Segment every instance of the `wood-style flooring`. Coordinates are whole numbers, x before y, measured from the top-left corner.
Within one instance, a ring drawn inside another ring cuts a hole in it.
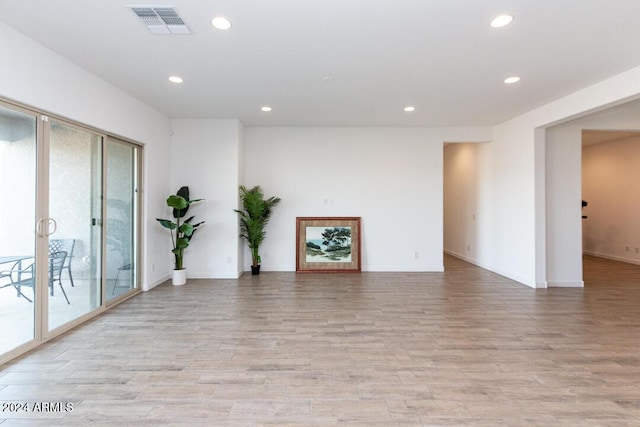
[[[502,426],[640,426],[640,267],[622,264],[618,274],[614,270],[618,263],[592,258],[585,258],[585,288],[535,290],[447,256],[445,273],[296,274],[263,272],[258,278],[247,274],[238,280],[191,280],[182,288],[166,284],[128,300],[108,312],[0,368],[0,402],[69,402],[74,406],[72,412],[0,413],[0,427],[19,425],[56,426],[108,425],[113,426]]]

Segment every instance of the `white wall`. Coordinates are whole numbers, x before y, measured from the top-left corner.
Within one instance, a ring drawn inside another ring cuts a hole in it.
[[[534,263],[527,264],[528,259],[520,255],[534,249],[528,242],[534,242],[536,233],[534,229],[521,225],[516,232],[506,232],[510,226],[524,220],[518,217],[523,206],[530,202],[533,210],[533,201],[527,201],[527,190],[536,189],[533,177],[526,177],[532,175],[533,161],[518,151],[519,146],[510,144],[498,149],[495,143],[477,144],[466,144],[450,144],[445,147],[444,190],[445,210],[445,252],[523,283],[528,281],[527,275],[520,272],[514,275],[513,270],[525,271],[529,268],[533,269]],[[503,194],[510,194],[510,198],[504,199]]]
[[[614,130],[640,129],[640,101],[634,101],[590,114],[549,128],[546,133],[547,164],[546,169],[547,188],[546,202],[547,240],[546,269],[548,286],[583,286],[582,278],[583,226],[589,225],[581,219],[581,199],[587,199],[581,188],[582,176],[581,167],[582,133],[583,129]]]
[[[145,147],[145,179],[143,215],[144,244],[145,254],[142,282],[143,289],[149,289],[169,277],[170,267],[164,261],[170,246],[150,215],[162,209],[166,195],[170,190],[169,174],[170,156],[169,119],[160,113],[118,89],[5,25],[0,23],[0,50],[2,54],[0,66],[0,96],[66,118],[142,143]]]
[[[581,130],[574,127],[561,126],[548,129],[546,135],[546,245],[547,252],[546,259],[547,287],[583,287],[582,274],[582,236],[581,191]]]
[[[189,215],[195,215],[195,222],[206,221],[197,231],[185,253],[184,264],[190,278],[237,278],[242,268],[239,256],[241,249],[238,237],[238,226],[237,215],[232,211],[238,207],[238,192],[242,146],[243,125],[237,120],[189,119],[176,119],[171,122],[173,133],[171,147],[172,166],[171,171],[172,195],[183,185],[189,186],[191,198],[206,200],[190,208]],[[166,207],[156,215],[163,218],[171,218],[171,210]],[[173,265],[173,256],[169,252],[167,261]],[[164,238],[170,239],[166,229]]]
[[[240,130],[239,146],[238,171],[236,176],[238,183],[238,187],[245,184],[245,143],[246,135],[245,127],[241,125]],[[245,252],[249,252],[246,249],[246,244],[245,240],[239,237],[239,229],[236,227],[237,262],[237,265],[235,266],[238,272],[238,277],[245,269]],[[239,188],[236,188],[236,198],[235,203],[236,209],[241,209],[241,204],[239,196]]]
[[[585,253],[640,265],[640,224],[638,220],[638,212],[640,212],[640,136],[621,140],[584,147],[582,155],[583,167],[583,197],[588,203],[583,212],[589,217],[584,222],[584,249]]]
[[[478,200],[477,215],[484,220],[482,226],[490,230],[487,237],[478,241],[478,264],[491,270],[525,284],[533,286],[535,282],[535,189],[533,129],[523,128],[517,122],[504,124],[495,128],[493,142],[485,147],[486,153],[483,153],[481,167],[485,172],[483,180],[489,187]]]
[[[295,271],[295,219],[299,216],[362,216],[362,270],[367,271],[443,271],[442,249],[442,196],[442,146],[444,141],[485,141],[491,138],[487,128],[467,129],[370,128],[246,128],[246,186],[261,185],[267,197],[274,195],[282,198],[282,202],[276,207],[261,254],[264,270]]]
[[[479,240],[478,250],[487,255],[480,258],[485,267],[532,287],[546,286],[546,281],[540,275],[546,260],[545,245],[540,243],[545,237],[547,209],[538,209],[545,204],[546,194],[541,189],[544,185],[545,157],[539,144],[544,144],[544,138],[540,138],[539,130],[631,100],[640,95],[640,66],[630,70],[510,120],[495,127],[493,143],[488,145],[488,154],[483,161],[487,169],[491,169],[491,176],[488,180],[491,187],[479,200],[478,215],[485,217],[490,211],[492,220],[490,226],[492,238]]]

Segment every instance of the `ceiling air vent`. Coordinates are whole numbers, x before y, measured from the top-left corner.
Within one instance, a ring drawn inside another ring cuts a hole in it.
[[[177,12],[172,6],[128,6],[153,34],[190,34],[191,32]]]

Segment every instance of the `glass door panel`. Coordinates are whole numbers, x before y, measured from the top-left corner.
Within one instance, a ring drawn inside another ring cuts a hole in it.
[[[35,305],[37,292],[35,286],[35,243],[36,211],[36,174],[37,158],[36,151],[37,117],[0,106],[0,338],[0,356],[35,339]]]
[[[138,148],[130,144],[110,138],[108,138],[106,146],[106,179],[107,183],[106,230],[106,297],[108,301],[137,288],[137,235],[138,199],[137,195],[138,179]]]
[[[139,289],[138,254],[140,202],[138,191],[141,147],[96,133],[86,128],[55,119],[0,101],[0,362],[10,359],[62,331],[61,327],[84,317],[115,299]]]
[[[52,121],[50,129],[49,144],[49,217],[55,221],[55,231],[49,235],[48,330],[52,330],[78,318],[98,308],[102,302],[101,283],[101,274],[102,174],[101,164],[102,136],[68,125]]]

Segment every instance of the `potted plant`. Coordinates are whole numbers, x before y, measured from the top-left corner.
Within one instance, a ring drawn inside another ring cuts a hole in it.
[[[194,215],[185,220],[182,220],[186,215],[191,205],[204,199],[189,200],[189,189],[186,185],[179,189],[175,195],[170,195],[166,201],[167,206],[173,209],[173,217],[176,222],[165,219],[155,218],[162,226],[168,229],[170,233],[173,247],[172,251],[175,259],[175,267],[173,271],[173,285],[183,285],[186,281],[186,270],[183,265],[184,251],[188,246],[197,228],[206,221],[193,224]]]
[[[259,248],[266,236],[265,228],[271,216],[273,208],[282,200],[280,198],[273,196],[265,200],[260,186],[256,186],[248,190],[245,186],[240,186],[240,199],[243,210],[233,210],[239,214],[240,228],[241,232],[240,237],[246,240],[252,256],[252,266],[251,264],[252,275],[259,275],[261,259],[259,253]]]

